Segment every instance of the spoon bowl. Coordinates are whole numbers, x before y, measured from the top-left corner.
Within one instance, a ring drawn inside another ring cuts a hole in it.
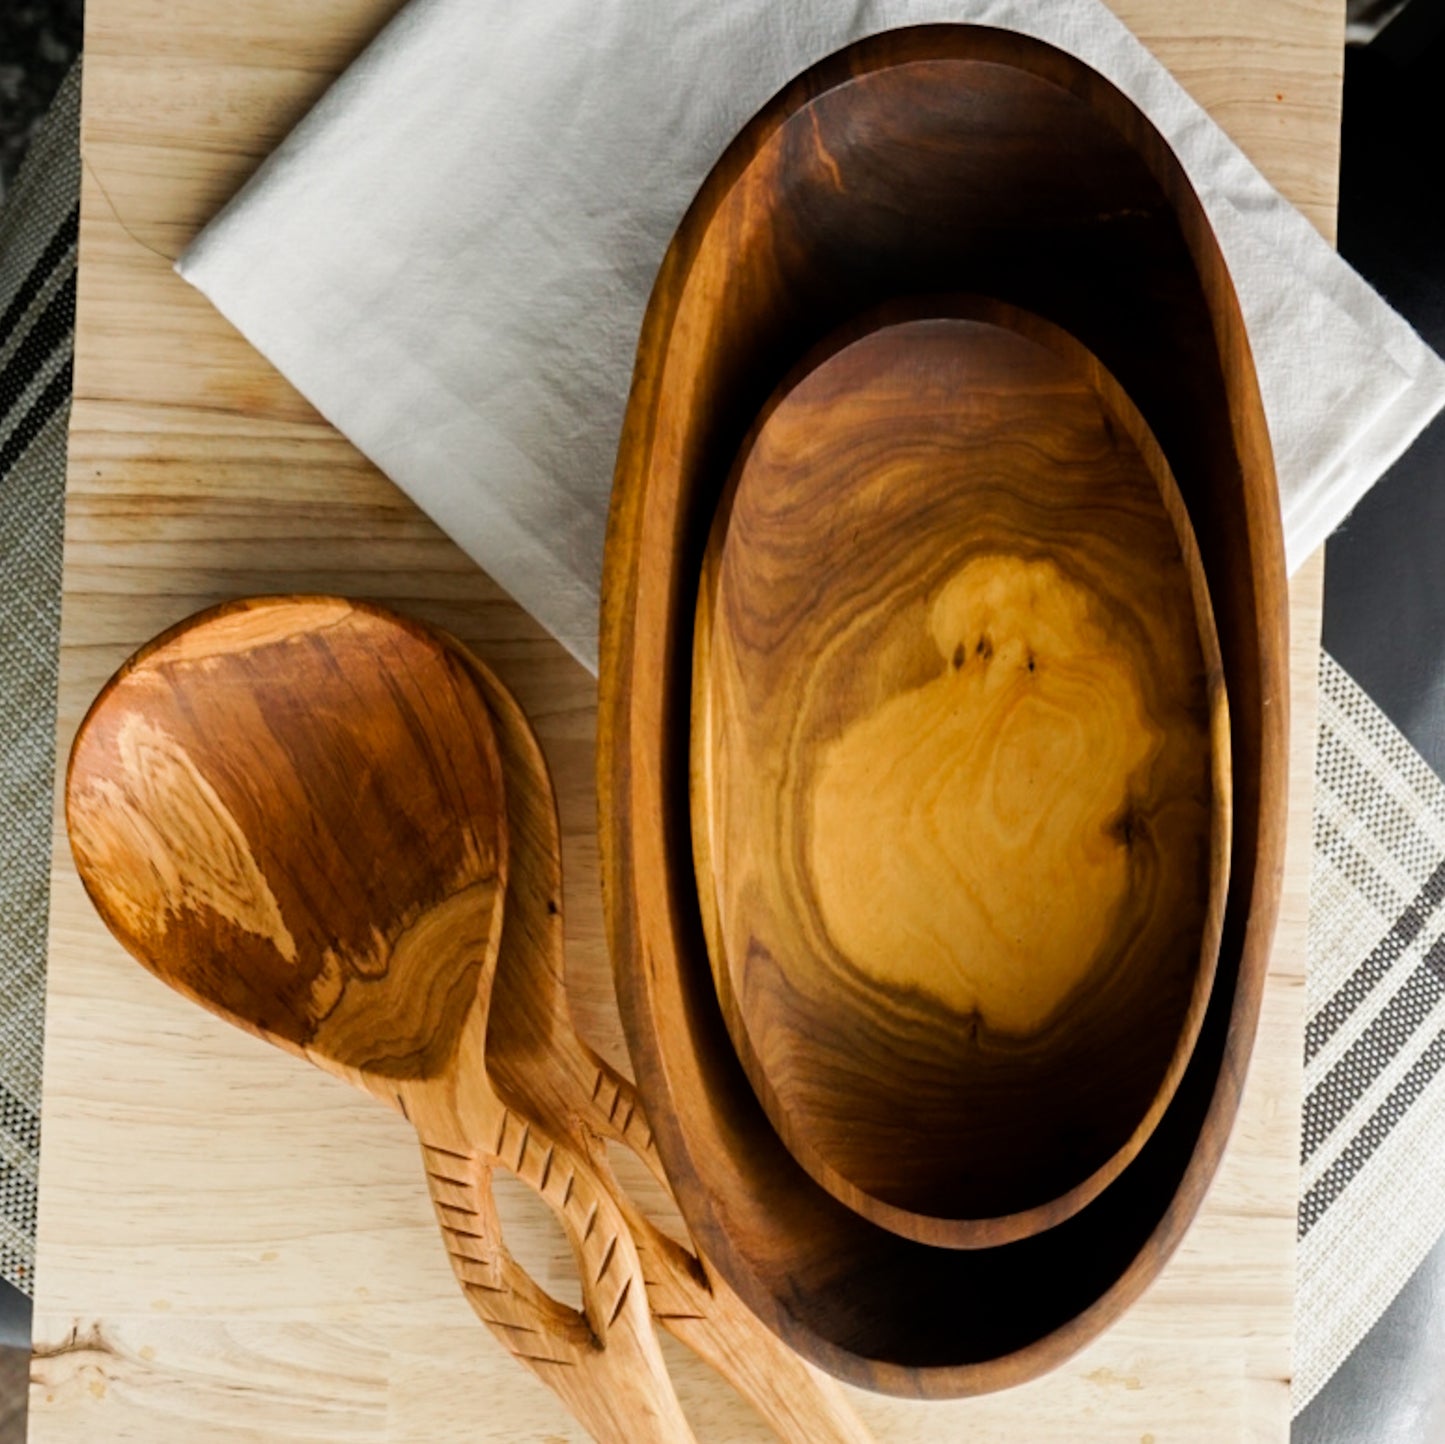
[[[66,791],[67,822],[81,878],[104,921],[131,954],[169,985],[226,1019],[399,1105],[403,1083],[437,1079],[458,1066],[457,1045],[468,1023],[484,1026],[490,990],[481,988],[483,968],[495,965],[509,857],[502,775],[493,729],[464,670],[420,628],[331,598],[236,605],[181,625],[132,658],[96,701],[75,739]]]

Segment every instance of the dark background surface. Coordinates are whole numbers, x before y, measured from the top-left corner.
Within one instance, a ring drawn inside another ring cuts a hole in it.
[[[32,135],[79,50],[81,41],[83,0],[0,0],[0,205],[10,189]]]
[[[1371,493],[1328,544],[1323,643],[1441,775],[1445,775],[1445,416],[1441,416]],[[1390,45],[1393,26],[1374,45],[1347,53],[1339,224],[1339,249],[1437,350],[1445,351],[1445,9],[1445,0],[1419,0],[1396,24],[1432,11],[1435,23],[1410,46]]]

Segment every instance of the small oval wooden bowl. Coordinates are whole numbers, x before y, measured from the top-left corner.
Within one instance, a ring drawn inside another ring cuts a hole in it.
[[[723,495],[704,556],[693,648],[691,811],[697,892],[715,983],[732,1040],[772,1125],[811,1176],[839,1200],[883,1226],[925,1243],[970,1249],[1010,1242],[1059,1224],[1097,1196],[1141,1149],[1173,1096],[1197,1037],[1214,975],[1230,864],[1229,722],[1219,648],[1198,548],[1173,476],[1145,423],[1116,382],[1080,344],[1040,318],[980,297],[889,304],[824,341],[780,386],[749,433]]]
[[[604,908],[625,1031],[661,1157],[694,1239],[757,1315],[811,1361],[863,1387],[918,1397],[953,1397],[1018,1383],[1052,1367],[1098,1334],[1155,1278],[1192,1219],[1223,1154],[1251,1053],[1280,894],[1287,796],[1287,598],[1278,499],[1258,387],[1237,299],[1210,224],[1176,157],[1137,107],[1094,71],[1059,50],[1011,32],[948,26],[887,33],[849,48],[799,77],[760,112],[718,162],[680,226],[661,269],[645,320],[618,459],[604,568],[598,764]],[[1203,557],[1229,698],[1234,820],[1230,875],[1215,982],[1193,1053],[1169,1106],[1133,1162],[1090,1204],[1060,1225],[1009,1245],[949,1251],[898,1236],[846,1207],[808,1176],[771,1125],[734,1051],[712,981],[691,859],[688,774],[693,619],[706,540],[731,463],[766,398],[806,351],[855,315],[899,296],[963,291],[994,296],[1051,320],[1099,357],[1140,410],[1172,468]]]

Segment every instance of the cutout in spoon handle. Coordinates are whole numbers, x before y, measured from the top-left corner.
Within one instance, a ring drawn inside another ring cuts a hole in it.
[[[585,1159],[498,1101],[492,1111],[492,1146],[471,1152],[452,1130],[439,1130],[446,1143],[434,1142],[432,1129],[419,1129],[429,1189],[455,1275],[474,1311],[511,1353],[557,1394],[600,1444],[690,1444],[693,1438],[659,1354],[649,1312],[642,1264],[615,1200]],[[582,1284],[583,1311],[561,1304],[536,1283],[505,1246],[491,1184],[496,1167],[511,1173],[532,1189],[557,1215],[573,1248]]]
[[[873,1444],[873,1437],[834,1381],[821,1374],[758,1322],[736,1294],[704,1259],[669,1236],[644,1214],[613,1175],[604,1153],[599,1152],[598,1166],[620,1204],[642,1261],[654,1318],[731,1384],[786,1444]],[[576,1047],[599,1071],[587,1118],[600,1134],[630,1148],[664,1187],[668,1187],[635,1086],[577,1039]]]

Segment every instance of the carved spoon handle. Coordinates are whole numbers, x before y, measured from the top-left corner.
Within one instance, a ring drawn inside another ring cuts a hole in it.
[[[644,1215],[613,1176],[600,1149],[597,1163],[610,1185],[639,1249],[654,1317],[735,1387],[787,1444],[873,1444],[873,1437],[836,1383],[817,1372],[756,1319],[725,1281],[697,1255],[670,1238]],[[577,1045],[597,1068],[597,1079],[587,1111],[588,1124],[635,1152],[664,1187],[667,1183],[635,1087],[578,1039]]]
[[[511,1353],[556,1393],[599,1444],[693,1444],[693,1437],[664,1366],[648,1310],[640,1261],[616,1202],[587,1161],[510,1110],[497,1103],[490,1150],[470,1152],[450,1128],[443,1130],[444,1145],[423,1134],[422,1147],[429,1189],[455,1273],[473,1309]],[[503,1241],[491,1185],[496,1166],[516,1175],[543,1199],[560,1219],[576,1255],[582,1283],[583,1312],[564,1305],[547,1294],[512,1256]]]

